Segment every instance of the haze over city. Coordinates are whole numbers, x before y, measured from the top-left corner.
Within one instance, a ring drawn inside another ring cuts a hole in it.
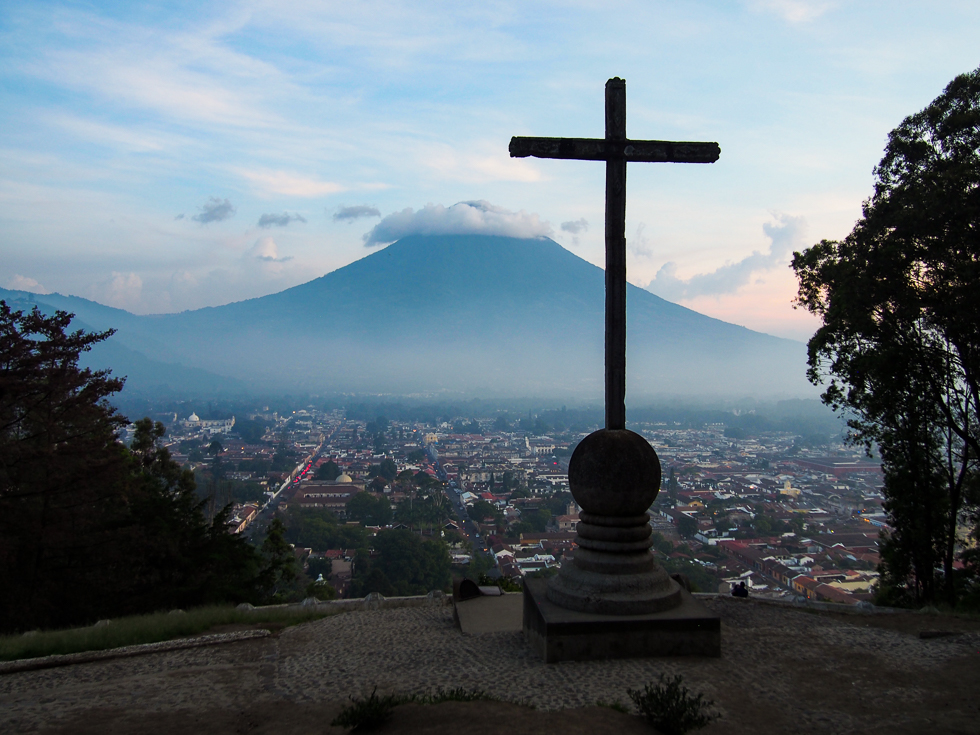
[[[891,128],[930,101],[955,74],[974,66],[978,9],[972,2],[945,3],[941,14],[914,3],[844,3],[783,0],[712,6],[696,3],[542,4],[281,4],[261,3],[112,5],[47,2],[5,6],[0,12],[0,118],[4,132],[0,153],[0,287],[73,294],[142,314],[194,309],[269,294],[312,280],[410,234],[482,234],[552,238],[576,255],[602,265],[604,167],[596,163],[508,158],[511,135],[601,137],[603,130],[602,86],[607,77],[622,76],[628,83],[628,134],[637,138],[719,141],[723,155],[711,166],[638,165],[630,167],[627,213],[630,282],[709,316],[779,336],[805,341],[816,327],[812,317],[791,307],[796,285],[787,264],[793,250],[851,231]]]

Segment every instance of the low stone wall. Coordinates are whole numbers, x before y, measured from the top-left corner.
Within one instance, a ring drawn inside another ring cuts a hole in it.
[[[321,601],[314,598],[308,598],[300,603],[295,603],[256,607],[244,603],[238,607],[242,610],[258,610],[300,608],[329,612],[342,612],[362,610],[383,610],[403,608],[428,607],[440,607],[452,604],[452,597],[439,590],[434,590],[425,595],[386,598],[379,593],[370,593],[364,598]]]
[[[105,650],[80,652],[71,654],[58,654],[35,658],[0,662],[0,675],[31,671],[113,659],[124,658],[154,653],[217,645],[261,638],[271,635],[270,630],[249,630],[230,633],[206,635],[145,644],[140,644]]]
[[[878,606],[863,601],[856,604],[847,604],[815,601],[798,595],[792,599],[778,599],[754,596],[747,598],[731,598],[748,603],[757,603],[801,609],[810,609],[837,613],[865,615],[872,614],[886,614],[907,612],[911,610]],[[729,597],[719,593],[694,593],[695,598],[708,598]]]

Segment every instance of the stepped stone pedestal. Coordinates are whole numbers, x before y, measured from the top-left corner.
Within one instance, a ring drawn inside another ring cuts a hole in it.
[[[546,662],[669,655],[720,656],[720,621],[659,566],[650,551],[651,533],[647,511],[659,492],[661,473],[659,458],[644,437],[624,429],[602,429],[586,437],[575,450],[569,465],[569,482],[573,496],[582,508],[573,559],[564,563],[558,575],[548,580],[525,580],[523,626],[525,637]]]

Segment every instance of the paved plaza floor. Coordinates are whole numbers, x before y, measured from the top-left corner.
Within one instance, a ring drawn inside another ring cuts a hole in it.
[[[980,620],[933,615],[849,615],[814,612],[731,598],[713,598],[705,601],[722,619],[722,657],[543,663],[530,651],[519,632],[465,635],[455,626],[451,606],[349,612],[284,630],[278,635],[235,643],[151,654],[0,676],[0,732],[9,733],[281,733],[341,733],[327,725],[349,697],[388,692],[407,693],[459,687],[478,689],[506,702],[532,705],[534,711],[496,702],[401,708],[384,732],[468,732],[512,732],[594,732],[598,727],[640,732],[647,726],[610,709],[593,707],[597,702],[628,701],[627,690],[656,681],[661,673],[683,675],[686,686],[714,701],[721,719],[700,733],[976,733],[980,728]],[[955,635],[921,638],[919,633],[938,630]]]

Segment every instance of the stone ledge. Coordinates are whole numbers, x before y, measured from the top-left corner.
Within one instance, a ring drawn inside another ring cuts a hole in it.
[[[316,610],[320,612],[329,611],[342,612],[360,610],[382,610],[404,608],[431,607],[439,607],[452,605],[452,597],[439,590],[434,590],[425,595],[386,598],[379,593],[372,593],[362,598],[321,601],[314,598],[308,598],[300,603],[289,603],[256,607],[248,606],[249,610],[295,609],[300,608]]]
[[[141,655],[222,644],[268,637],[272,631],[261,629],[170,640],[97,651],[92,651],[0,662],[0,675],[115,659],[132,657]]]
[[[914,612],[913,610],[878,606],[869,603],[852,605],[841,603],[824,602],[805,599],[779,599],[760,597],[736,598],[731,596],[731,600],[737,600],[739,604],[759,603],[797,609],[810,609],[828,612],[863,615],[905,613]],[[717,593],[693,593],[693,597],[705,599],[716,598],[728,599],[730,595],[724,595]]]

